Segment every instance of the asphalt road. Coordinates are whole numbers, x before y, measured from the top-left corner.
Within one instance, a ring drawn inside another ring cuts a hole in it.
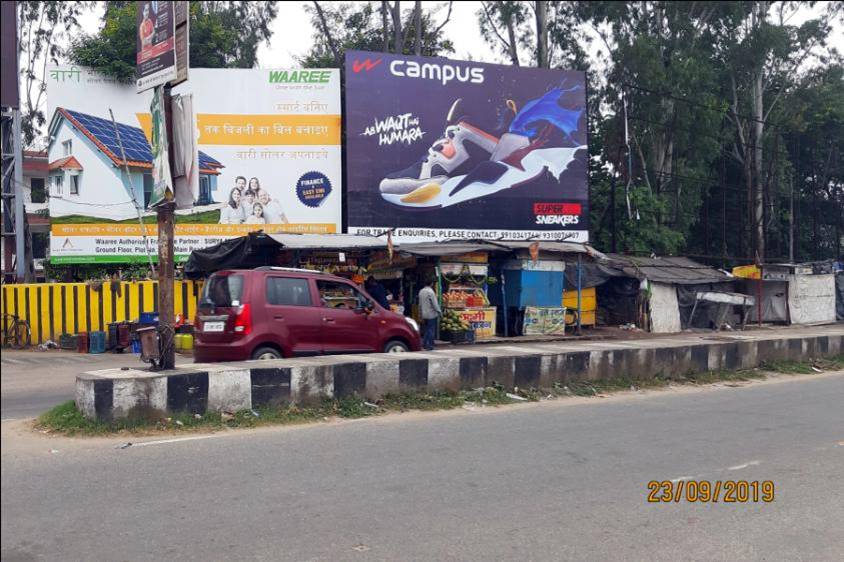
[[[397,415],[354,421],[194,436],[190,439],[140,438],[128,449],[115,449],[125,438],[75,440],[31,434],[21,421],[2,423],[2,551],[4,560],[62,559],[75,560],[506,560],[841,560],[844,543],[844,372],[755,383],[741,388],[684,389],[440,413]],[[710,480],[774,480],[777,498],[771,504],[647,504],[647,482],[685,477]]]

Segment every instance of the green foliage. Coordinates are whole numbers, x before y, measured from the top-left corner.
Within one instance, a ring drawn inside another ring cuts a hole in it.
[[[38,136],[38,132],[46,123],[43,107],[46,100],[46,63],[57,63],[65,53],[61,44],[67,35],[73,35],[79,28],[78,16],[94,2],[48,0],[50,1],[21,1],[17,3],[18,27],[18,44],[20,75],[22,84],[21,101],[22,118],[21,125],[24,147],[31,147]]]
[[[305,67],[311,68],[334,67],[342,63],[342,58],[346,50],[383,51],[385,42],[380,9],[380,2],[378,9],[373,2],[356,2],[330,3],[322,2],[320,5],[326,18],[329,34],[324,33],[317,10],[308,3],[304,8],[311,14],[314,31],[312,48],[298,61]],[[453,44],[445,36],[436,20],[440,11],[439,7],[427,10],[423,6],[422,21],[422,45],[421,52],[423,56],[442,56],[453,52]],[[413,9],[408,9],[403,12],[403,29],[404,39],[401,51],[405,54],[413,54],[415,37]],[[392,20],[388,18],[387,32],[388,42],[392,40],[393,32]],[[329,35],[334,42],[341,59],[336,62],[329,39]]]
[[[277,15],[278,5],[273,2],[246,2],[191,1],[190,6],[190,66],[197,68],[253,68],[257,62],[257,47],[271,37],[270,24]],[[97,33],[83,35],[73,42],[69,55],[72,62],[91,67],[109,76],[126,81],[133,79],[135,68],[137,2],[110,1],[107,6],[103,26]]]

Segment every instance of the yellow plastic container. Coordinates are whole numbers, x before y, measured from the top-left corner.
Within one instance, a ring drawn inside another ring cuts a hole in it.
[[[191,334],[183,334],[183,351],[192,351],[194,347],[194,336]]]
[[[184,344],[184,334],[180,334],[176,333],[174,337],[174,343],[176,351],[180,351],[183,350]]]
[[[594,326],[596,323],[597,300],[595,287],[582,289],[581,294],[581,325],[586,326]],[[577,311],[577,290],[563,292],[562,306],[570,310]],[[570,314],[567,319],[574,318]]]

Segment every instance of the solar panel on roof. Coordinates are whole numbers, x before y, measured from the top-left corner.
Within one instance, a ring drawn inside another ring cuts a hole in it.
[[[122,160],[120,147],[111,121],[79,112],[68,110],[69,114],[95,138],[107,148],[118,160]],[[151,148],[142,130],[122,123],[116,123],[127,161],[152,162]]]
[[[215,166],[218,167],[222,167],[221,163],[212,157],[202,151],[198,151],[198,155],[199,165],[200,168],[207,168]]]

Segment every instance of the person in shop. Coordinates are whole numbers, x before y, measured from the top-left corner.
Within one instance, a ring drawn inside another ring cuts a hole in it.
[[[390,310],[387,291],[373,276],[369,276],[366,281],[365,286],[367,291],[380,306],[387,310]]]
[[[425,286],[419,291],[419,306],[420,312],[423,322],[422,330],[423,342],[423,348],[428,351],[433,350],[434,344],[435,333],[438,320],[442,313],[437,297],[436,293],[433,288],[433,280],[429,278],[425,282]]]

